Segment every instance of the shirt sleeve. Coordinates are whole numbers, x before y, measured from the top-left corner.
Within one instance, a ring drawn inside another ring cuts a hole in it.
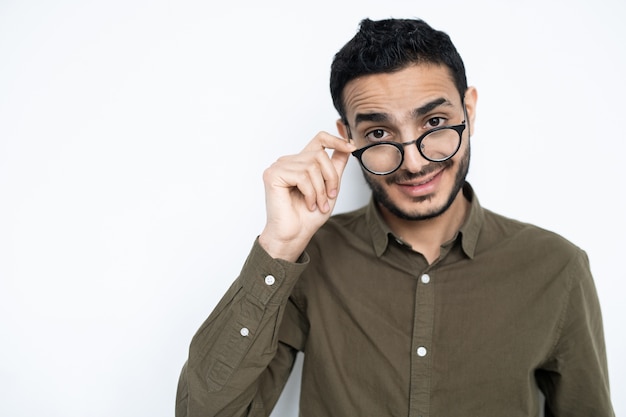
[[[304,253],[296,263],[271,258],[260,246],[257,239],[238,277],[192,339],[187,360],[180,375],[176,403],[176,417],[243,416],[264,416],[269,415],[291,371],[297,351],[293,346],[279,341],[279,328],[285,314],[298,314],[297,310],[287,303],[292,289],[308,262],[308,256]],[[290,318],[288,322],[300,322],[299,318]]]
[[[560,330],[551,358],[543,369],[538,372],[538,381],[546,397],[546,417],[557,416],[586,417],[590,416],[603,417],[614,417],[610,397],[608,371],[601,313],[598,297],[589,266],[586,254],[582,250],[567,268],[570,280],[568,301],[562,315]]]

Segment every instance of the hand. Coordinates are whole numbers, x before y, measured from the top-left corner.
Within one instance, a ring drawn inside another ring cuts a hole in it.
[[[339,191],[340,181],[351,152],[355,149],[354,145],[343,139],[321,131],[299,154],[281,157],[264,172],[263,178],[265,186],[267,221],[264,229],[259,238],[259,243],[272,257],[293,261],[297,260],[313,235],[329,218],[335,205]],[[332,149],[333,153],[329,156],[325,149]]]

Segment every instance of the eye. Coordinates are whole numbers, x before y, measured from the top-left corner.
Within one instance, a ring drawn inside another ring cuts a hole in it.
[[[435,117],[428,119],[428,120],[426,124],[426,128],[433,128],[441,126],[445,124],[446,119],[442,117]]]
[[[389,133],[382,129],[375,129],[365,134],[365,138],[369,140],[370,141],[384,141],[388,139],[389,139]]]

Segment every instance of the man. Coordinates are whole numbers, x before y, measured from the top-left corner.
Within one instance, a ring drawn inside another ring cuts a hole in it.
[[[236,281],[192,340],[189,357],[180,378],[176,416],[268,416],[277,400],[299,351],[304,352],[300,416],[512,417],[517,416],[612,416],[601,315],[585,252],[553,233],[494,214],[480,206],[472,188],[466,183],[477,98],[476,88],[467,86],[463,62],[447,35],[418,20],[385,20],[376,22],[365,19],[357,35],[336,54],[331,71],[331,94],[341,119],[336,123],[341,138],[321,132],[298,154],[281,158],[264,172],[268,219]],[[358,158],[373,194],[370,204],[360,210],[330,217],[338,194],[342,173],[351,154]]]

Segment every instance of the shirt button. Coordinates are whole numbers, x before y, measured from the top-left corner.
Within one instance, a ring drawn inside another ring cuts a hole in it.
[[[421,281],[425,284],[427,284],[429,283],[431,279],[429,275],[427,274],[423,274],[421,277]]]
[[[249,334],[249,329],[244,327],[240,330],[241,337],[242,336],[247,337]]]
[[[275,283],[275,277],[272,275],[267,275],[264,280],[266,285],[271,286]]]
[[[427,349],[425,347],[421,346],[417,348],[417,355],[421,357],[423,357],[427,355]]]

